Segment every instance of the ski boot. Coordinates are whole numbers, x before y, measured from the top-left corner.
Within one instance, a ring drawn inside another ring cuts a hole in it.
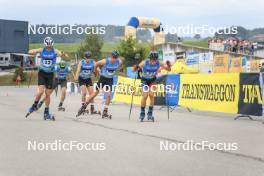
[[[44,120],[51,120],[55,121],[55,116],[49,113],[49,111],[46,107],[44,111]]]
[[[62,111],[65,112],[65,108],[61,106],[59,106],[58,109],[58,111]]]
[[[34,104],[33,104],[28,111],[28,112],[25,117],[27,118],[30,114],[37,110],[37,106]]]
[[[36,110],[40,109],[44,102],[45,101],[41,101],[37,104],[36,109]]]
[[[55,121],[55,116],[51,114],[47,113],[45,113],[44,116],[44,120],[51,120]]]
[[[76,117],[81,116],[79,115],[84,115],[86,112],[87,114],[87,110],[88,112],[89,114],[89,111],[87,109],[86,111],[87,104],[83,104],[81,108],[79,109],[77,114]]]
[[[101,115],[101,111],[95,111],[94,106],[95,105],[91,105],[90,110],[91,115],[96,114]]]
[[[102,116],[102,118],[105,118],[112,119],[112,115],[108,114],[108,110],[106,109],[104,109]]]
[[[143,122],[145,117],[145,113],[143,112],[141,112],[140,115],[139,120],[140,118],[140,122]]]
[[[154,117],[152,113],[153,112],[148,112],[147,115],[147,119],[153,121],[154,123]]]

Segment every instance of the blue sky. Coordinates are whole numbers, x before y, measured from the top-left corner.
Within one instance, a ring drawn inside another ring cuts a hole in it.
[[[215,26],[213,27],[221,26],[225,27],[233,25],[240,25],[250,29],[258,27],[264,27],[264,22],[263,18],[264,14],[264,0],[230,0],[226,1],[220,0],[144,0],[140,1],[132,0],[76,0],[72,1],[62,0],[41,0],[0,0],[0,18],[4,19],[25,20],[29,21],[32,24],[86,24],[108,24],[125,25],[132,16],[156,17],[160,19],[163,24],[171,26],[183,26],[188,24],[192,24],[196,26],[204,25]]]

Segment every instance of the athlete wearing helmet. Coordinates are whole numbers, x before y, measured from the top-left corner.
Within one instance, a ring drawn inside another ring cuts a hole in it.
[[[155,86],[156,82],[156,77],[160,68],[167,69],[165,70],[170,70],[170,63],[168,62],[164,63],[159,61],[158,58],[158,53],[154,51],[152,51],[147,59],[143,61],[138,65],[134,66],[134,71],[136,71],[139,69],[143,70],[142,71],[142,75],[141,79],[142,85],[142,94],[141,105],[140,120],[143,121],[145,117],[145,111],[146,103],[148,96],[150,99],[150,104],[147,115],[148,120],[150,120],[154,121],[153,113],[154,99]]]
[[[95,92],[89,97],[87,98],[85,103],[80,109],[78,112],[77,116],[81,115],[85,110],[88,104],[92,102],[94,98],[98,95],[100,90],[102,90],[105,92],[107,92],[107,95],[105,104],[102,116],[102,118],[107,118],[112,116],[110,115],[108,115],[108,107],[110,103],[110,99],[112,90],[113,82],[113,78],[116,74],[116,70],[119,68],[122,68],[122,63],[120,59],[119,60],[119,55],[118,51],[115,50],[111,52],[111,57],[108,57],[97,62],[94,69],[94,70],[97,75],[97,68],[101,68],[99,81],[97,83]]]
[[[45,93],[46,98],[45,99],[45,103],[44,118],[45,120],[50,118],[49,110],[50,100],[50,96],[53,90],[54,76],[55,67],[56,61],[56,57],[62,56],[61,57],[66,56],[63,54],[58,50],[53,47],[54,43],[53,39],[51,37],[47,37],[44,39],[44,43],[45,47],[44,48],[34,49],[29,51],[29,54],[40,54],[40,60],[38,76],[38,92],[35,98],[35,100],[33,104],[29,110],[29,113],[31,113],[36,110],[37,110],[37,105],[42,95]]]
[[[53,89],[57,88],[60,84],[61,88],[61,95],[60,102],[58,108],[58,110],[62,110],[65,111],[65,108],[63,107],[63,103],[66,97],[67,83],[67,76],[71,69],[68,65],[64,60],[61,60],[55,67],[55,69],[56,75]]]
[[[91,52],[88,51],[84,53],[84,58],[79,62],[76,73],[75,77],[75,81],[78,81],[81,88],[82,101],[82,105],[84,104],[86,99],[87,93],[88,92],[90,97],[92,95],[94,91],[93,88],[92,78],[94,77],[94,67],[96,63],[92,57],[92,56]],[[94,102],[92,99],[91,103],[91,107],[90,108],[91,114],[95,114],[97,111],[96,112],[94,106]]]

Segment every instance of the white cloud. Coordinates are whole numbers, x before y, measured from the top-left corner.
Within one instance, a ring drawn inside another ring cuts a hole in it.
[[[45,21],[45,18],[52,23],[54,21],[68,21],[70,23],[77,23],[87,18],[88,20],[94,18],[99,23],[109,21],[109,23],[115,22],[122,24],[124,18],[132,16],[139,16],[156,17],[164,21],[176,23],[179,21],[183,21],[187,23],[193,23],[195,22],[200,23],[204,22],[209,23],[225,23],[236,24],[236,22],[243,22],[245,25],[254,23],[258,25],[264,26],[264,22],[260,17],[264,16],[263,6],[264,8],[264,1],[260,0],[230,0],[226,1],[222,0],[141,0],[143,1],[130,0],[53,0],[0,0],[1,7],[0,14],[0,18],[14,18],[23,19],[36,22]],[[92,11],[93,17],[88,13]],[[70,19],[74,19],[75,21],[69,21]],[[66,13],[72,13],[71,17],[69,14]]]

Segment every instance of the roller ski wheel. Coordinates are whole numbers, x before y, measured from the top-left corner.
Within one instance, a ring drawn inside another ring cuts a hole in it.
[[[112,119],[112,115],[105,113],[102,114],[102,119]]]
[[[83,115],[89,114],[89,110],[85,110],[82,114]]]
[[[92,115],[96,114],[101,115],[101,111],[96,111],[93,104],[92,106],[91,104],[90,111],[91,116]]]
[[[83,106],[79,109],[77,114],[76,117],[80,117],[78,116],[83,115],[87,112],[86,107],[88,106],[84,105],[81,105]]]
[[[140,118],[139,116],[140,122],[143,122],[145,117],[145,113],[140,113]]]
[[[55,116],[51,114],[44,114],[44,120],[50,120],[55,121]]]
[[[58,107],[58,111],[62,111],[65,112],[65,108],[63,107]]]
[[[91,111],[91,115],[101,115],[101,111]]]
[[[151,114],[148,114],[147,117],[147,119],[152,121],[153,123],[155,121],[154,118],[155,117]]]

